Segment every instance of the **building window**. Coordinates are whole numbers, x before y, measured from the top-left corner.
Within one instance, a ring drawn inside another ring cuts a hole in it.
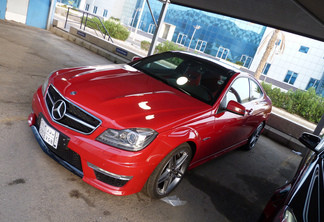
[[[309,49],[309,47],[301,46],[299,50],[299,52],[301,52],[307,54]]]
[[[103,13],[103,17],[107,17],[108,12],[109,11],[105,9]]]
[[[292,71],[288,70],[287,74],[284,80],[284,82],[285,82],[292,85],[294,84],[296,79],[298,75],[298,74]]]
[[[267,75],[268,72],[270,68],[271,64],[267,63],[266,63],[263,69],[262,74]]]
[[[96,14],[97,12],[98,7],[96,6],[94,6],[93,13]]]
[[[315,79],[311,78],[306,88],[307,91],[309,88],[314,87],[316,90],[319,84],[320,80]]]
[[[86,4],[85,11],[89,11],[89,9],[90,5],[88,4]]]

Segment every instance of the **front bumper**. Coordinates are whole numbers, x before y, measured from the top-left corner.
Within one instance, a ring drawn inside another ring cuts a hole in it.
[[[58,156],[53,152],[49,148],[41,137],[37,128],[35,125],[32,125],[31,128],[37,141],[44,152],[57,162],[75,174],[82,178],[83,176],[83,172],[72,165],[68,162],[64,160]]]
[[[44,152],[63,166],[80,177],[89,184],[105,192],[116,195],[128,195],[141,191],[145,183],[157,165],[164,156],[148,152],[147,150],[142,152],[129,152],[105,145],[95,140],[96,137],[102,133],[105,129],[98,128],[95,132],[90,135],[84,135],[55,123],[51,118],[44,101],[40,87],[34,95],[32,104],[33,112],[29,117],[28,122],[39,144]],[[40,119],[43,119],[48,125],[59,133],[65,140],[65,142],[60,141],[56,149],[44,141],[39,131],[40,123]]]

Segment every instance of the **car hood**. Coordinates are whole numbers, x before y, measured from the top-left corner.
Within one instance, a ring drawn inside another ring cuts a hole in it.
[[[86,110],[103,121],[102,126],[107,127],[122,128],[145,127],[154,129],[157,131],[162,131],[181,123],[185,120],[189,120],[209,111],[212,107],[162,82],[139,71],[128,65],[109,65],[105,66],[87,67],[64,70],[56,72],[52,77],[50,81],[63,96],[80,107]]]

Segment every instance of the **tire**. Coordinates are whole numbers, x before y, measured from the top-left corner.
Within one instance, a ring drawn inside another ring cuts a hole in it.
[[[179,146],[172,151],[160,162],[151,175],[148,179],[144,187],[143,186],[143,191],[145,194],[153,199],[156,199],[164,197],[170,194],[177,186],[183,178],[187,170],[192,158],[192,152],[191,148],[188,143],[184,143]]]
[[[264,127],[264,122],[261,122],[252,134],[248,140],[247,144],[243,147],[245,151],[246,150],[250,150],[254,147],[258,140]]]

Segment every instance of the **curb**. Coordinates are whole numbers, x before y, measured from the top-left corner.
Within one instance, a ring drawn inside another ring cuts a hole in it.
[[[266,125],[262,133],[264,135],[269,138],[286,147],[294,151],[302,154],[303,157],[305,153],[306,153],[308,149],[295,138],[292,136],[282,132],[270,126]]]

